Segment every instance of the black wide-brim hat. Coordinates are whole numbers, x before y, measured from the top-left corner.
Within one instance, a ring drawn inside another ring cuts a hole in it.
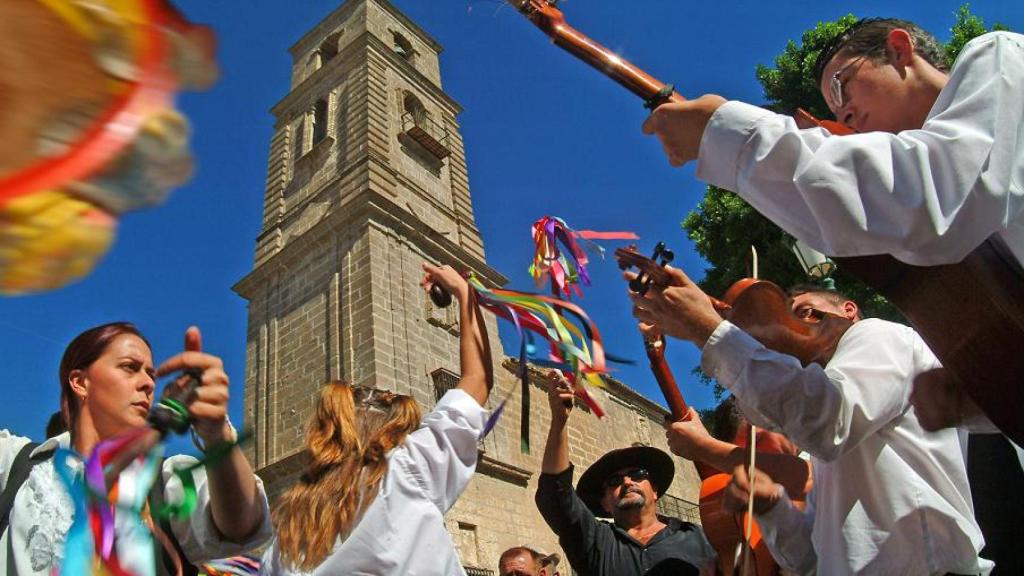
[[[646,446],[634,446],[608,452],[591,465],[580,477],[576,489],[577,494],[588,508],[598,517],[609,517],[610,515],[601,505],[605,479],[618,470],[635,467],[647,469],[650,475],[649,480],[660,498],[665,493],[672,483],[674,476],[674,464],[670,456],[662,450]]]

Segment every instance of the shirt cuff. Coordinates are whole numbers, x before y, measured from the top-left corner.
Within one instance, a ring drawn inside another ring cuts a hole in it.
[[[539,476],[538,481],[538,488],[542,487],[550,489],[559,489],[567,487],[572,490],[572,482],[574,471],[574,467],[571,463],[563,472],[551,474],[542,472]]]
[[[731,191],[738,192],[738,175],[739,159],[759,121],[766,116],[775,114],[767,110],[737,101],[729,101],[717,109],[707,124],[700,143],[696,175],[697,179]]]
[[[778,528],[780,524],[788,520],[792,512],[794,506],[785,489],[781,484],[775,484],[780,496],[776,503],[767,512],[760,514],[754,514],[757,520],[762,529]]]
[[[701,367],[704,373],[718,381],[724,387],[731,390],[731,386],[738,380],[746,365],[746,361],[761,347],[760,343],[741,329],[728,321],[722,321],[708,339],[702,351]]]

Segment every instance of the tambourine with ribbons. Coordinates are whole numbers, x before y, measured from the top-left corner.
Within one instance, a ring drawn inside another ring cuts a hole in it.
[[[182,89],[205,89],[217,78],[213,34],[207,27],[192,25],[167,0],[3,0],[0,4],[0,294],[22,294],[57,288],[87,275],[113,242],[119,215],[158,204],[193,175],[193,161],[188,148],[189,123],[174,107],[175,94]]]

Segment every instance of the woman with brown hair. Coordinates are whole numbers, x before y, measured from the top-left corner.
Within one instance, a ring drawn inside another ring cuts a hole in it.
[[[332,381],[322,388],[307,434],[309,465],[297,484],[282,496],[272,513],[277,540],[264,555],[260,574],[280,575],[317,574],[432,575],[447,576],[464,574],[450,536],[444,528],[443,516],[466,487],[475,470],[478,442],[486,420],[485,405],[493,380],[490,350],[479,307],[465,280],[449,266],[437,267],[424,264],[425,275],[421,284],[427,291],[436,282],[459,301],[461,370],[459,386],[447,393],[421,422],[421,409],[412,397]]]
[[[118,322],[97,326],[78,335],[66,348],[60,366],[61,412],[68,429],[38,445],[0,429],[0,500],[7,508],[0,513],[0,571],[21,576],[52,574],[64,561],[64,542],[75,511],[56,473],[52,457],[57,448],[71,449],[87,457],[99,442],[116,437],[136,427],[147,426],[157,377],[189,369],[200,381],[186,405],[194,432],[208,446],[234,439],[236,434],[227,418],[228,380],[220,358],[202,352],[200,331],[193,326],[185,332],[185,350],[154,369],[149,343],[132,323]],[[238,553],[261,544],[270,537],[269,511],[265,494],[243,453],[236,446],[220,461],[192,471],[197,495],[197,510],[186,520],[159,521],[157,531],[167,536],[166,543],[175,549],[175,554],[165,553],[158,544],[157,574],[196,573],[191,564]],[[179,455],[166,458],[148,501],[181,501],[184,491],[181,480],[174,475],[174,469],[197,462],[193,457]],[[117,546],[121,565],[135,573],[154,559],[151,555],[139,557],[137,548]],[[119,475],[119,492],[131,492],[141,474],[142,462],[136,459]],[[130,522],[116,522],[118,543],[134,542]]]

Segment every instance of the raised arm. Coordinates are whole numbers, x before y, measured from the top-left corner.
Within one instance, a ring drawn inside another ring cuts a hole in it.
[[[252,467],[236,444],[224,458],[207,465],[211,517],[218,531],[227,541],[240,542],[248,540],[265,521],[266,505],[265,497],[259,492]],[[164,362],[157,370],[158,376],[190,368],[202,371],[201,383],[188,407],[196,432],[208,447],[235,440],[236,434],[227,419],[227,409],[229,396],[228,381],[221,358],[201,352],[201,337],[198,328],[190,326],[185,335],[185,351]]]
[[[542,462],[542,472],[546,474],[558,474],[568,469],[570,464],[567,428],[567,421],[572,408],[573,394],[568,384],[560,373],[553,371],[549,375],[549,391],[548,396],[551,413],[551,423]]]
[[[460,367],[461,375],[458,387],[470,395],[482,406],[486,403],[493,384],[493,364],[489,342],[481,311],[476,301],[475,293],[470,289],[465,279],[450,266],[435,266],[424,263],[423,267],[425,274],[421,284],[427,292],[436,282],[456,299],[459,305],[460,325]]]

